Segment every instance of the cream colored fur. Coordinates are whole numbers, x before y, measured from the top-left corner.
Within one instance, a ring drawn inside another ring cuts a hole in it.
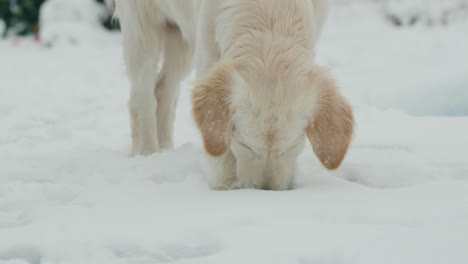
[[[198,80],[193,91],[193,113],[212,163],[213,172],[209,179],[212,189],[254,188],[284,190],[293,187],[295,172],[295,162],[303,147],[306,136],[310,141],[315,152],[326,168],[336,169],[344,159],[353,131],[353,118],[351,107],[341,95],[327,72],[314,64],[315,46],[326,16],[326,0],[116,0],[118,16],[122,25],[125,59],[132,87],[129,105],[132,130],[132,155],[146,155],[172,146],[173,123],[180,82],[194,66]],[[163,56],[163,67],[158,71],[157,66]]]

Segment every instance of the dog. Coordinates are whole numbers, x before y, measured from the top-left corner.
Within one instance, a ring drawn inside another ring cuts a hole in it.
[[[211,188],[217,190],[228,190],[238,188],[250,188],[274,190],[285,190],[293,188],[296,168],[296,160],[308,138],[316,155],[325,167],[332,170],[339,167],[347,152],[353,133],[354,120],[351,106],[340,93],[334,80],[326,70],[314,64],[316,45],[322,26],[326,20],[327,0],[140,0],[136,1],[116,0],[117,14],[121,25],[123,37],[124,58],[132,88],[129,103],[132,138],[132,155],[146,155],[173,147],[173,125],[180,83],[194,67],[197,80],[192,94],[193,114],[195,122],[199,129],[213,170],[208,179]],[[161,58],[163,63],[157,75],[157,68]]]

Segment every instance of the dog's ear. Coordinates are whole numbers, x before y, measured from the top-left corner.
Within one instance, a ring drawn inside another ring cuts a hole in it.
[[[347,152],[353,133],[354,119],[351,107],[347,101],[340,94],[333,79],[329,75],[325,69],[315,66],[311,72],[309,78],[310,84],[317,93],[317,106],[313,114],[309,119],[309,125],[306,132],[315,153],[325,167],[332,170],[338,168],[343,160]]]
[[[223,64],[216,67],[198,81],[193,91],[192,98],[194,119],[202,135],[206,151],[211,155],[216,157],[220,156],[226,152],[230,144],[231,136],[233,125],[232,117],[234,111],[231,107],[231,88],[233,81],[235,68],[233,65]]]

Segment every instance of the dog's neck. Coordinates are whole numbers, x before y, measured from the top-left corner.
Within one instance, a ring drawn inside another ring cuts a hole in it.
[[[218,18],[218,25],[216,33],[223,60],[232,61],[240,65],[247,72],[263,79],[275,82],[279,78],[289,78],[301,74],[301,70],[307,68],[303,65],[313,63],[315,39],[313,18],[311,18],[304,1],[264,0],[248,1],[232,4],[231,1],[226,1]]]

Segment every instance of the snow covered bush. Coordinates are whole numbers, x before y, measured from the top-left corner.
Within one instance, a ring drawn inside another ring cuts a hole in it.
[[[4,21],[0,20],[0,32],[4,32],[5,28],[6,25],[5,25]]]
[[[425,8],[425,0],[410,0],[412,1],[404,0],[387,0],[382,3],[382,10],[385,17],[388,21],[397,26],[413,25],[420,21],[422,17],[427,16]]]
[[[50,45],[55,45],[61,43],[77,44],[81,42],[93,39],[99,39],[99,35],[102,35],[104,29],[101,24],[100,17],[106,14],[106,7],[93,0],[48,0],[43,6],[41,10],[41,24],[42,28],[41,35],[43,40]]]
[[[109,30],[120,30],[120,26],[119,22],[115,19],[114,18],[115,8],[116,8],[114,0],[95,0],[99,3],[103,5],[103,11],[100,17],[101,22],[103,26]]]
[[[459,20],[468,18],[468,0],[332,0],[332,3],[336,5],[346,5],[358,3],[374,4],[385,19],[394,25],[400,27],[421,24],[431,26],[446,25]]]
[[[466,16],[467,12],[468,4],[466,0],[443,0],[445,1],[437,0],[387,0],[383,2],[383,12],[386,18],[396,26],[402,26],[413,25],[420,23],[431,26],[446,25],[450,23]]]
[[[36,37],[38,36],[40,28],[39,21],[39,12],[41,7],[45,0],[0,0],[0,20],[3,20],[4,24],[4,29],[2,33],[2,37],[6,38],[10,35],[21,36],[26,36],[33,35]]]

